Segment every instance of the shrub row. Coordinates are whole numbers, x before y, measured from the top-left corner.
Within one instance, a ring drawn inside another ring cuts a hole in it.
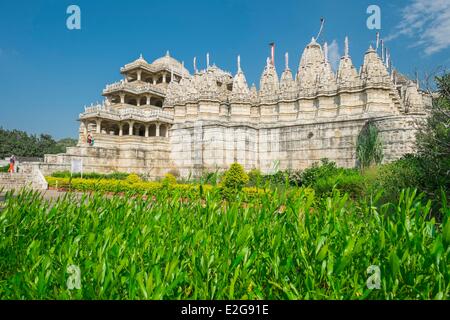
[[[119,172],[115,172],[115,173],[108,174],[94,173],[83,173],[83,178],[90,179],[109,179],[120,180],[124,180],[131,174]],[[60,178],[81,178],[81,173],[73,173],[72,175],[70,171],[58,171],[60,172],[55,172],[51,174],[51,177]]]
[[[194,199],[218,193],[223,195],[223,186],[216,186],[197,184],[168,184],[167,179],[160,182],[146,182],[144,181],[130,182],[130,179],[125,180],[99,179],[64,178],[46,177],[49,187],[65,190],[79,191],[84,192],[95,191],[115,193],[158,194],[161,192],[167,192],[179,196]],[[314,190],[310,188],[291,188],[287,190],[269,189],[265,189],[254,187],[245,187],[240,190],[228,190],[226,199],[230,201],[240,201],[247,202],[264,197],[271,198],[277,197],[282,194],[286,202],[296,199],[301,194],[307,194],[314,199],[315,194]]]

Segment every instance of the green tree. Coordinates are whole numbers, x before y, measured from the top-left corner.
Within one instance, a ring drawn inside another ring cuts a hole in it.
[[[426,191],[433,196],[439,197],[441,188],[448,194],[450,190],[450,73],[446,73],[441,76],[437,76],[435,80],[437,88],[437,92],[433,100],[429,116],[426,121],[421,124],[417,136],[417,144],[418,154],[423,160],[423,166],[422,166]]]
[[[17,130],[7,130],[0,127],[0,158],[10,157],[13,154],[20,157],[42,157],[46,154],[62,153],[66,151],[66,147],[76,145],[77,140],[69,138],[63,139],[57,142],[49,134],[41,134],[39,137],[35,135],[30,135],[23,131]]]

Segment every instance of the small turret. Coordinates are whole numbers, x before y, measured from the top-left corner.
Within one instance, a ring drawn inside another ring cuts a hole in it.
[[[294,98],[295,96],[296,90],[295,81],[294,81],[292,73],[289,67],[289,56],[287,52],[285,55],[285,69],[282,74],[281,76],[280,85],[280,92],[283,98]]]
[[[328,57],[328,45],[326,42],[324,45],[324,58],[323,67],[321,75],[319,75],[319,90],[328,91],[337,89],[336,88],[336,77],[329,62]]]
[[[357,85],[359,81],[359,77],[358,72],[354,66],[350,57],[349,52],[348,38],[346,36],[345,45],[345,54],[341,57],[339,67],[337,73],[337,82],[340,87],[344,87],[348,86]]]
[[[390,77],[388,71],[385,66],[383,62],[378,55],[375,49],[371,45],[365,55],[361,73],[361,77],[367,84],[372,83],[390,83]]]
[[[279,82],[278,77],[275,66],[271,62],[270,58],[267,58],[266,66],[261,77],[260,82],[260,94],[261,98],[265,98],[276,99],[279,91]]]
[[[240,56],[238,56],[237,59],[237,65],[238,69],[236,74],[233,80],[232,95],[235,97],[239,96],[241,98],[248,98],[250,91],[248,87],[246,79],[244,74],[241,68],[240,61]]]

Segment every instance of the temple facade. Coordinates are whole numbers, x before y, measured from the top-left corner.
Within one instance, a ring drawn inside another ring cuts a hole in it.
[[[383,143],[385,163],[414,151],[417,123],[426,117],[432,99],[419,89],[417,82],[411,81],[397,72],[371,46],[365,53],[362,66],[356,69],[350,56],[346,38],[345,52],[340,60],[338,71],[334,72],[329,61],[327,45],[321,45],[313,38],[304,50],[296,71],[290,70],[288,53],[285,57],[285,67],[279,78],[274,62],[274,57],[268,58],[259,83],[259,91],[254,84],[249,88],[238,56],[235,76],[209,63],[209,56],[205,70],[197,70],[195,59],[193,74],[169,54],[150,63],[141,56],[135,61],[121,68],[122,81],[107,85],[103,91],[104,103],[88,106],[79,116],[80,125],[78,146],[68,148],[65,154],[47,155],[40,169],[47,174],[55,171],[70,170],[72,159],[82,160],[84,172],[135,172],[155,179],[170,171],[184,177],[201,175],[204,171],[227,169],[232,162],[240,162],[247,170],[258,168],[265,173],[286,169],[303,169],[325,157],[344,167],[356,167],[356,140],[362,129],[370,122],[377,126]]]

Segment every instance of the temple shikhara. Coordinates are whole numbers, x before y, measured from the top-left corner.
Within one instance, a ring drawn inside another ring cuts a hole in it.
[[[356,140],[362,129],[370,122],[377,126],[383,145],[385,162],[391,161],[414,151],[417,122],[423,120],[431,103],[430,97],[419,89],[417,82],[408,79],[392,68],[388,57],[378,48],[369,47],[359,69],[354,66],[349,51],[348,39],[345,40],[345,52],[340,61],[338,70],[334,72],[328,58],[328,49],[326,43],[322,45],[313,38],[303,51],[297,69],[291,70],[287,53],[285,57],[285,66],[280,76],[275,68],[273,48],[271,57],[267,60],[260,79],[259,89],[254,85],[249,87],[238,56],[235,76],[209,63],[209,54],[205,70],[197,70],[195,58],[193,74],[168,53],[150,63],[142,56],[121,68],[122,81],[107,85],[103,91],[104,103],[87,107],[79,116],[80,127],[78,146],[67,148],[66,154],[46,155],[41,170],[46,173],[70,169],[72,160],[82,160],[84,172],[134,172],[157,178],[170,171],[177,171],[181,176],[198,175],[205,171],[227,169],[232,162],[240,162],[247,170],[258,168],[266,174],[276,167],[280,169],[303,169],[324,158],[335,161],[339,166],[356,167]]]

